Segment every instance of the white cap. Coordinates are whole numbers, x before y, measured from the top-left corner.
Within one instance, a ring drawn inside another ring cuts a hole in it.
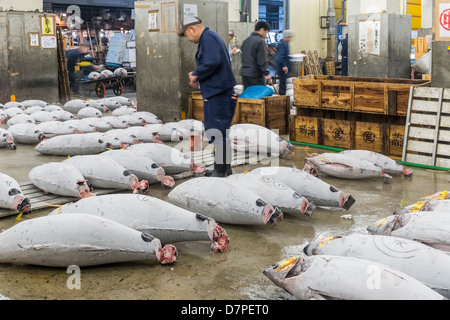
[[[202,23],[202,20],[197,17],[189,16],[185,16],[182,22],[182,24],[181,28],[178,33],[179,36],[184,36],[184,34],[188,27]]]

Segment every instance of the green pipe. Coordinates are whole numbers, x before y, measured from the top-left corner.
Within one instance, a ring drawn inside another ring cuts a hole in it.
[[[433,170],[440,171],[450,171],[450,168],[445,168],[433,166],[419,164],[402,161],[397,160],[399,163],[406,166],[416,167],[420,168]],[[288,142],[294,145],[299,145],[312,147],[316,148],[329,150],[339,152],[346,150],[347,149],[344,149],[333,147],[326,146],[307,143],[291,141],[288,140]]]

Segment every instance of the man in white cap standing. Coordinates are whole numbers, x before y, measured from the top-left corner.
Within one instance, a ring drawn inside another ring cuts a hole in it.
[[[232,70],[230,58],[227,46],[221,37],[209,28],[202,25],[202,21],[196,17],[185,17],[178,35],[186,37],[189,41],[198,45],[196,56],[197,69],[188,74],[190,85],[195,88],[200,88],[204,102],[204,122],[206,135],[210,143],[214,144],[215,149],[214,166],[214,170],[206,173],[207,176],[220,177],[225,177],[232,174],[231,165],[231,144],[228,138],[228,132],[236,109],[237,99],[234,93],[234,88],[237,84]]]
[[[290,53],[289,43],[290,43],[293,37],[293,32],[290,30],[285,30],[283,33],[283,39],[279,43],[277,47],[277,57],[278,61],[277,66],[277,72],[279,80],[279,95],[286,95],[287,87],[286,85],[288,74],[291,70]]]

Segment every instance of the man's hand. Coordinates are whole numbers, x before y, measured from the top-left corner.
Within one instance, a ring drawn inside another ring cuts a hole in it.
[[[189,77],[189,85],[194,88],[198,88],[198,76],[193,75],[191,71],[188,75]]]
[[[286,74],[288,74],[289,70],[288,67],[284,67],[283,70],[285,73]]]
[[[266,81],[271,81],[272,79],[273,78],[269,75],[267,75],[264,77]]]

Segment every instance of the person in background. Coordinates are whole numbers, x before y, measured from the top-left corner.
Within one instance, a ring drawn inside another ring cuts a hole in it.
[[[235,45],[234,40],[234,36],[235,36],[233,31],[229,31],[228,36],[228,49],[230,57],[231,60],[233,56],[234,55],[239,51],[237,47]]]
[[[265,41],[267,34],[270,31],[270,27],[266,21],[258,21],[255,26],[255,30],[244,42],[241,49],[242,51],[242,64],[240,72],[243,82],[244,90],[251,86],[258,85],[265,85],[265,81],[270,81],[271,77],[269,73],[267,62],[267,51]]]
[[[196,17],[185,17],[178,35],[186,37],[189,41],[198,45],[196,56],[197,69],[189,73],[189,84],[194,88],[200,88],[204,102],[204,121],[206,136],[209,142],[213,144],[215,148],[214,163],[214,170],[205,173],[206,176],[219,177],[225,177],[232,174],[231,165],[231,144],[228,137],[228,132],[236,109],[237,99],[234,93],[234,88],[237,84],[232,70],[230,57],[226,44],[218,34],[207,27],[203,26],[201,20]]]
[[[341,51],[342,61],[341,76],[348,76],[348,35],[347,33],[342,41],[342,49]]]
[[[69,77],[70,87],[75,95],[80,95],[80,89],[79,85],[76,80],[75,68],[82,58],[87,55],[90,46],[84,43],[78,46],[78,48],[66,51],[67,66],[68,72]],[[92,64],[91,68],[97,71],[101,71],[101,67]]]
[[[291,69],[290,54],[289,42],[290,43],[293,37],[293,32],[290,30],[285,30],[283,33],[283,39],[279,43],[277,47],[277,57],[278,61],[277,66],[277,72],[279,80],[279,95],[286,95],[286,84],[289,73]]]

